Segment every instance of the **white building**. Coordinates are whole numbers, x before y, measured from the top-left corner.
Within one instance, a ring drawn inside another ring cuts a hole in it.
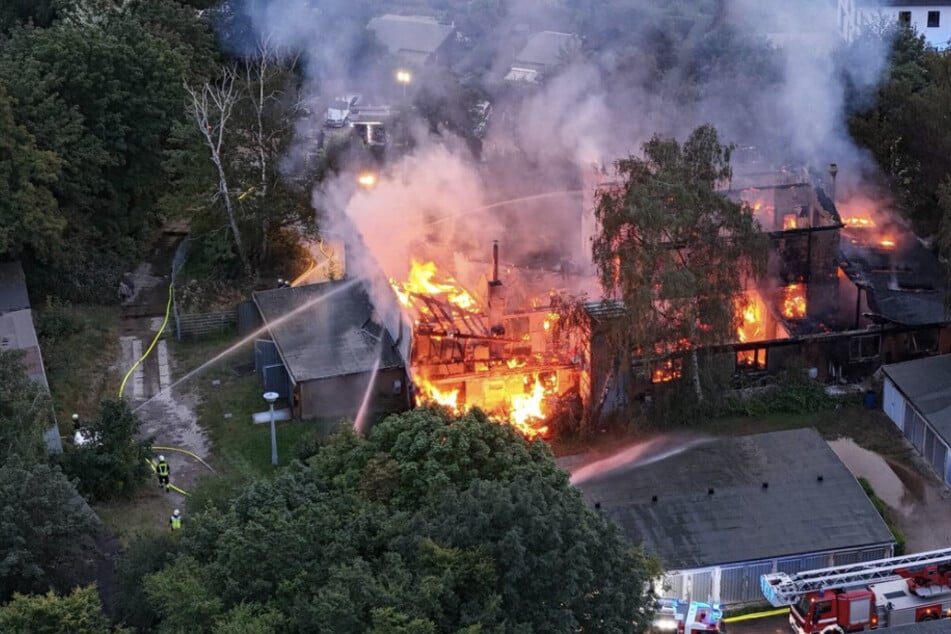
[[[938,49],[947,49],[951,40],[951,2],[944,3],[932,1],[898,0],[858,0],[857,9],[860,25],[874,25],[882,21],[903,23],[911,26],[918,33],[923,35],[928,46]],[[847,0],[838,0],[841,4]],[[848,0],[853,3],[857,0]]]

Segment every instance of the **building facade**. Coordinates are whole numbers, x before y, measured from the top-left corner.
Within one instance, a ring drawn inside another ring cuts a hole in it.
[[[941,50],[948,48],[951,37],[951,3],[932,2],[919,2],[912,0],[868,0],[859,3],[857,9],[861,29],[883,23],[900,23],[910,26],[919,34],[923,35],[928,46]]]

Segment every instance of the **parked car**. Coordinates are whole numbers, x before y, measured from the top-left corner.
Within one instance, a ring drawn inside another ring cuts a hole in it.
[[[356,94],[336,97],[332,100],[326,112],[324,124],[328,127],[332,127],[336,128],[343,127],[349,124],[352,111],[360,101],[362,95]]]

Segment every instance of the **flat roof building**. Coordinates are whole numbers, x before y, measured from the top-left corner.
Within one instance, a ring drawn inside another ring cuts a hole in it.
[[[734,604],[763,600],[759,588],[759,576],[775,571],[796,572],[892,556],[895,539],[853,475],[814,429],[796,429],[762,434],[714,439],[662,460],[639,467],[613,472],[578,485],[587,502],[613,520],[632,544],[639,544],[662,560],[672,596]]]
[[[453,26],[440,23],[434,17],[424,16],[388,14],[372,18],[367,27],[388,50],[402,61],[415,66],[421,66],[438,62],[443,63],[449,61],[452,38],[454,31]]]

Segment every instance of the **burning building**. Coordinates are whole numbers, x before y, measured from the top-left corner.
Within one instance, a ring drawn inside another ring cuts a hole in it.
[[[528,437],[543,436],[548,432],[546,421],[559,400],[577,390],[577,371],[566,345],[555,336],[554,323],[560,316],[551,309],[547,292],[532,300],[526,300],[524,285],[515,284],[510,288],[500,275],[499,246],[496,242],[492,250],[491,273],[484,275],[479,292],[469,292],[453,277],[441,272],[433,262],[413,261],[407,281],[392,281],[394,290],[413,320],[413,337],[410,363],[419,401],[442,405],[458,413],[473,406],[504,418]]]

